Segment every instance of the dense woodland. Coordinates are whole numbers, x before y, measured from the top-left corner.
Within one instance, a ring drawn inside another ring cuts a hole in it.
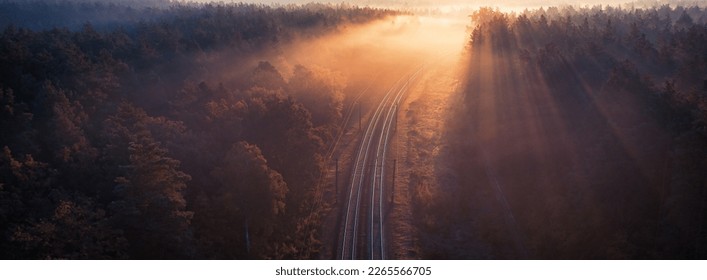
[[[427,258],[653,259],[706,259],[707,254],[707,12],[704,8],[665,6],[645,9],[597,7],[578,8],[574,7],[540,9],[519,13],[504,13],[491,9],[481,9],[473,14],[462,108],[458,110],[450,137],[460,187],[453,195],[438,194],[434,203],[417,202],[425,208],[417,214],[426,218],[418,225]],[[425,240],[453,240],[448,243]]]
[[[242,4],[177,4],[163,0],[107,2],[77,1],[0,1],[0,259],[308,259],[318,257],[324,204],[318,181],[324,168],[325,149],[339,128],[346,84],[328,69],[297,64],[286,74],[270,60],[297,40],[316,38],[394,14],[386,10],[314,4],[277,7]],[[659,259],[707,259],[707,11],[700,7],[665,6],[652,8],[566,7],[507,13],[485,8],[473,13],[462,96],[447,135],[458,188],[446,186],[434,194],[417,192],[413,199],[422,258]]]
[[[7,259],[171,259],[314,258],[318,255],[322,201],[316,182],[322,171],[324,150],[341,117],[343,85],[323,69],[298,65],[287,80],[269,61],[253,61],[254,54],[274,53],[295,40],[335,32],[344,26],[390,16],[390,11],[312,4],[303,6],[275,7],[240,4],[189,4],[133,6],[79,2],[16,3],[0,2],[3,22],[0,38],[0,209],[0,258]]]

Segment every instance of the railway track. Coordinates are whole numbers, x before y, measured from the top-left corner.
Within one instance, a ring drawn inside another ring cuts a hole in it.
[[[394,123],[399,105],[412,82],[416,80],[422,71],[423,66],[419,66],[409,73],[400,78],[386,93],[372,114],[362,134],[352,167],[348,194],[345,201],[342,226],[337,254],[340,259],[386,259],[386,253],[384,213],[386,198],[386,170],[389,166],[387,160],[387,153],[394,127]]]

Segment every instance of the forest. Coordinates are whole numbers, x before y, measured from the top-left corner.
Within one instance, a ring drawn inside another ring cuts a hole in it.
[[[401,102],[400,125],[420,126],[395,136],[399,160],[393,162],[392,182],[408,186],[392,190],[391,208],[409,205],[409,221],[387,221],[388,237],[410,240],[388,256],[411,256],[426,259],[707,259],[707,36],[707,11],[704,6],[686,5],[561,6],[512,12],[491,8],[477,8],[470,15],[458,83],[450,83],[451,111],[420,97],[444,92],[447,80],[428,72],[417,83],[404,71],[456,43],[450,25],[429,25],[457,19],[411,17],[405,12],[343,4],[268,5],[236,3],[193,3],[164,0],[56,0],[0,0],[0,259],[320,259],[335,256],[342,210],[339,167],[358,142],[362,121],[377,105],[374,92],[387,92],[393,81],[406,79],[417,100]],[[443,111],[447,119],[421,123],[423,107]],[[333,150],[341,137],[347,139],[336,159],[336,175],[331,175]],[[441,131],[441,145],[422,140]],[[322,186],[327,175],[337,182]],[[411,157],[403,149],[423,151]],[[420,173],[410,166],[424,167],[429,173]],[[352,175],[341,172],[342,182]]]
[[[269,6],[250,4],[191,4],[166,1],[125,1],[113,4],[86,1],[0,2],[0,149],[0,259],[317,259],[321,233],[322,195],[317,183],[323,168],[323,156],[341,119],[344,84],[325,69],[298,64],[287,78],[273,63],[258,58],[276,54],[293,41],[319,37],[394,14],[388,10],[333,5]]]
[[[664,5],[651,8],[617,7],[552,7],[513,13],[483,7],[472,14],[460,106],[451,119],[452,132],[447,135],[459,186],[453,192],[436,194],[434,202],[416,202],[423,207],[417,214],[423,218],[418,224],[425,258],[530,259],[705,259],[707,250],[707,100],[707,11],[701,7]]]

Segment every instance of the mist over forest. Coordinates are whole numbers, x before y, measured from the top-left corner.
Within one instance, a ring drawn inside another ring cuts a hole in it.
[[[4,27],[0,40],[0,95],[2,102],[2,155],[0,195],[1,254],[3,259],[88,258],[175,259],[192,258],[280,258],[303,259],[316,257],[322,199],[314,186],[322,167],[322,156],[341,115],[343,82],[333,78],[326,70],[297,65],[288,79],[272,63],[253,59],[267,56],[293,41],[319,37],[345,27],[391,16],[392,11],[313,4],[301,7],[274,8],[248,4],[182,4],[153,8],[122,6],[118,11],[110,4],[73,4],[32,2],[28,4],[3,3],[1,10],[16,14],[14,9],[42,14],[64,7],[68,14],[34,24],[27,18]],[[97,29],[88,19],[106,14],[118,15]],[[71,13],[80,13],[87,22],[77,29]]]
[[[345,250],[337,247],[341,239],[348,183],[356,174],[352,157],[369,121],[373,124],[379,99],[402,81],[415,92],[448,91],[450,107],[433,127],[418,120],[424,97],[393,104],[397,132],[390,153],[400,154],[398,178],[390,165],[386,178],[405,186],[391,189],[390,213],[406,208],[410,215],[391,214],[383,238],[391,238],[390,256],[427,259],[705,259],[707,249],[707,12],[701,5],[648,3],[637,6],[570,6],[503,10],[492,8],[454,9],[448,14],[424,1],[406,8],[397,1],[320,4],[301,1],[234,3],[179,2],[166,0],[70,1],[0,1],[0,259],[331,259]],[[416,84],[409,69],[435,69],[454,69],[457,82],[442,89],[429,86],[442,79],[425,73]],[[442,143],[435,147],[417,131],[434,131]],[[451,54],[454,66],[436,61]],[[423,149],[412,161],[411,149]],[[423,167],[433,175],[420,175]]]
[[[466,78],[461,100],[464,104],[451,119],[453,128],[449,138],[459,185],[452,195],[444,194],[427,212],[448,218],[427,223],[429,239],[457,238],[453,248],[429,245],[430,258],[628,259],[704,259],[707,169],[707,30],[707,14],[701,7],[664,6],[649,9],[591,8],[549,8],[517,13],[504,13],[491,9],[480,9],[471,16],[476,25],[470,35]]]

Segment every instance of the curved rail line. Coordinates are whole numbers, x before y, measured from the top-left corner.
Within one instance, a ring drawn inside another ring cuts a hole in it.
[[[367,248],[368,253],[366,257],[372,259],[385,259],[385,253],[384,208],[386,155],[393,125],[398,106],[408,89],[411,82],[419,76],[424,66],[419,66],[409,74],[402,77],[390,88],[376,108],[362,135],[361,142],[352,167],[351,181],[344,219],[344,226],[342,232],[341,245],[339,249],[339,255],[341,259],[355,259],[363,257],[359,250],[359,234],[368,234],[368,238],[363,238],[362,241],[368,241]],[[369,229],[367,233],[360,230],[360,225],[365,218],[366,214],[362,208],[362,197],[367,191],[371,196],[368,213]],[[372,165],[368,162],[372,156],[375,160]]]

